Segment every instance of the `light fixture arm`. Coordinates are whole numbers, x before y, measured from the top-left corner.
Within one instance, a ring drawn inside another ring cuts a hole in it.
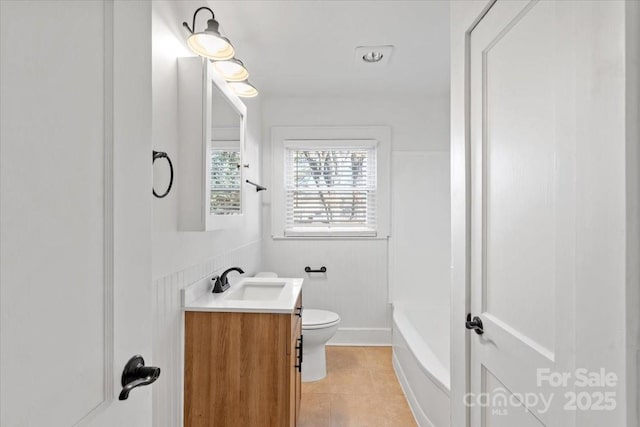
[[[216,19],[213,10],[208,7],[199,7],[194,13],[193,18],[192,24],[191,28],[186,21],[181,24],[192,34],[195,32],[195,27],[196,17],[198,13],[202,10],[206,10],[210,12],[212,16],[212,19]]]

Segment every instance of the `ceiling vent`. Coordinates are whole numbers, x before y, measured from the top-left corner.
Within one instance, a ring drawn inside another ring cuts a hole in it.
[[[380,45],[376,46],[359,46],[355,48],[354,62],[359,65],[369,66],[369,67],[385,65],[389,63],[393,49],[393,45]]]

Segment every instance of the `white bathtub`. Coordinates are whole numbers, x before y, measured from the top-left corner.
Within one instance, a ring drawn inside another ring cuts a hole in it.
[[[410,303],[393,303],[393,365],[419,426],[449,427],[450,423],[449,408],[450,375],[449,344],[449,307],[425,307]]]

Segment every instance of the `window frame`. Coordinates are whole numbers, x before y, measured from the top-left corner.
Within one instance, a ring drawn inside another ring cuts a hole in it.
[[[273,239],[298,239],[302,238],[315,239],[387,239],[390,235],[390,128],[383,126],[374,127],[324,128],[304,128],[276,127],[272,128],[271,161],[272,176],[271,183],[271,234]],[[286,157],[288,148],[351,148],[358,147],[376,147],[376,221],[375,232],[368,227],[352,227],[348,228],[334,227],[323,228],[315,226],[311,229],[306,227],[287,228],[286,215],[287,196],[286,191]]]

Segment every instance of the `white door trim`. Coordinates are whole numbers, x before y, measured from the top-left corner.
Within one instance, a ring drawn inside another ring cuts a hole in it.
[[[464,10],[464,16],[451,15],[451,43],[452,47],[451,62],[451,216],[451,230],[452,234],[451,259],[452,270],[451,283],[451,383],[450,400],[451,426],[470,426],[470,410],[464,404],[464,395],[469,392],[470,380],[469,336],[464,326],[464,318],[470,310],[470,188],[470,110],[468,101],[470,97],[470,45],[471,33],[497,0],[489,0],[486,2],[464,1],[465,5],[460,7],[460,11]]]
[[[627,346],[627,421],[628,425],[638,425],[640,420],[640,311],[638,304],[640,297],[640,222],[640,125],[637,118],[640,114],[640,2],[626,2],[626,77],[627,85],[626,116],[631,119],[626,121],[626,132],[627,148],[626,153],[627,189],[627,246],[626,298],[627,318],[626,330]]]

